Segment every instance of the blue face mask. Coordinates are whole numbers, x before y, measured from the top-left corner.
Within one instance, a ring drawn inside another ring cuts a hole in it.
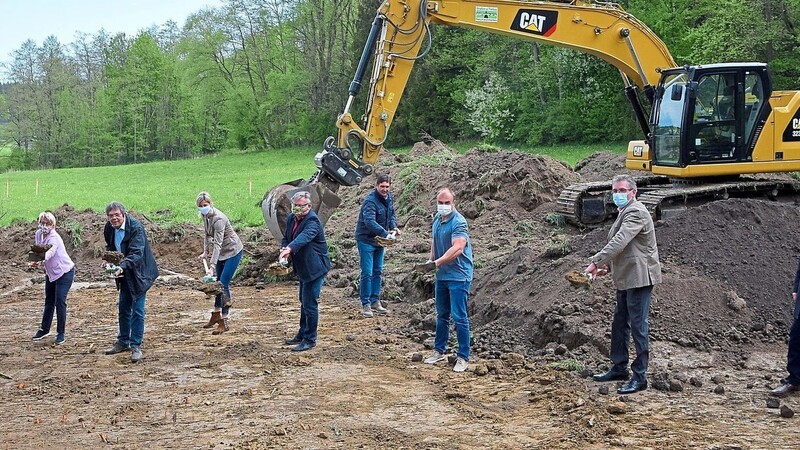
[[[211,208],[210,206],[204,206],[202,207],[198,207],[198,209],[201,214],[202,215],[206,215],[210,212]]]
[[[625,206],[629,203],[628,194],[626,193],[613,193],[612,196],[614,204],[618,207],[621,208]]]

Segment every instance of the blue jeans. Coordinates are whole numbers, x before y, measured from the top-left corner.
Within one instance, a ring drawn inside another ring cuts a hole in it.
[[[230,283],[241,260],[243,255],[243,250],[234,256],[225,260],[218,260],[215,267],[215,273],[217,274],[218,280],[223,285],[224,294],[216,294],[214,307],[221,310],[223,316],[227,316],[230,308],[228,307],[224,307],[224,298],[230,299]]]
[[[64,335],[67,315],[67,307],[66,302],[68,292],[73,282],[75,273],[74,268],[64,274],[52,283],[46,275],[45,278],[45,299],[44,310],[40,329],[49,333],[52,323],[54,309],[57,316],[57,335]]]
[[[435,284],[435,301],[437,316],[434,349],[444,354],[446,350],[447,342],[449,338],[451,317],[455,326],[458,345],[457,356],[469,361],[470,345],[470,336],[469,319],[467,309],[467,302],[471,281],[443,281],[437,280]]]
[[[379,246],[374,246],[365,242],[357,241],[357,247],[359,252],[361,273],[360,276],[360,286],[359,293],[362,306],[375,303],[380,300],[381,288],[382,280],[381,280],[384,261],[384,248]]]
[[[300,281],[299,297],[301,305],[299,329],[296,338],[312,344],[316,344],[319,314],[318,311],[318,301],[322,286],[326,276],[321,276],[316,279],[306,282]]]
[[[123,282],[119,292],[119,334],[116,341],[123,346],[128,347],[140,347],[143,339],[145,312],[145,308],[146,294],[134,299]]]
[[[649,359],[649,322],[648,318],[653,286],[643,287],[616,291],[616,305],[611,330],[611,344],[610,355],[613,365],[610,370],[616,372],[626,372],[629,358],[629,343],[632,335],[637,356],[631,365],[632,378],[645,383]]]
[[[789,333],[787,360],[787,370],[789,375],[786,379],[787,382],[793,385],[800,385],[800,299],[795,301],[794,314],[794,320]]]

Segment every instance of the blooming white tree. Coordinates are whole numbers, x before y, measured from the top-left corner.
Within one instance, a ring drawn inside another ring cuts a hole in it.
[[[510,90],[500,75],[492,71],[482,87],[466,91],[464,105],[468,111],[467,120],[476,132],[489,141],[496,141],[500,139],[507,139],[511,137],[514,114],[510,111],[511,97]]]

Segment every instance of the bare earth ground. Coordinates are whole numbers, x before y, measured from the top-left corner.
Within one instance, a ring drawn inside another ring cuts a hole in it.
[[[337,262],[322,293],[319,346],[308,352],[294,355],[282,342],[295,332],[299,314],[295,282],[265,277],[263,269],[276,258],[278,245],[262,230],[242,230],[248,255],[233,289],[231,330],[218,337],[204,329],[212,303],[195,289],[198,266],[200,227],[189,224],[166,228],[143,216],[163,275],[148,295],[143,362],[131,365],[127,355],[104,356],[117,334],[116,292],[98,270],[103,215],[64,206],[56,211],[60,232],[78,265],[78,281],[70,294],[66,344],[53,346],[54,335],[37,342],[30,340],[41,318],[42,275],[23,269],[35,224],[16,224],[0,230],[0,305],[7,320],[0,321],[0,385],[3,389],[1,448],[268,448],[729,449],[798,449],[797,417],[783,418],[778,407],[767,407],[768,392],[784,376],[786,328],[790,322],[788,292],[800,250],[796,228],[800,214],[795,204],[747,200],[717,201],[656,224],[666,282],[655,289],[651,320],[650,389],[624,398],[614,394],[615,385],[592,383],[590,374],[605,368],[614,287],[604,279],[585,289],[569,285],[563,273],[585,267],[586,258],[603,245],[607,229],[581,230],[548,222],[559,189],[582,179],[605,179],[622,170],[618,156],[601,153],[578,165],[578,172],[547,158],[503,152],[455,157],[436,144],[414,148],[411,159],[385,157],[381,170],[392,173],[404,232],[401,245],[388,250],[384,296],[392,313],[388,317],[361,319],[357,305],[357,257],[352,234],[360,200],[370,184],[344,192],[344,205],[325,227]],[[429,351],[433,332],[432,277],[412,274],[407,267],[426,258],[433,193],[443,185],[455,186],[460,210],[468,216],[478,266],[469,307],[473,330],[473,356],[468,373],[455,374],[451,364],[424,365],[418,360]],[[778,401],[778,405],[800,411],[799,396]],[[421,159],[429,160],[415,172],[402,172]]]

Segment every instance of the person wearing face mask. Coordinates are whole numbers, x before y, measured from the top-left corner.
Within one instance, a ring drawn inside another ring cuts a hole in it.
[[[380,297],[381,293],[381,278],[384,261],[384,248],[377,243],[375,238],[379,236],[385,238],[398,235],[397,221],[394,209],[394,199],[390,191],[390,180],[388,175],[383,174],[376,177],[375,189],[366,196],[362,203],[356,228],[355,235],[360,261],[360,277],[359,292],[363,317],[373,317],[373,313],[383,315],[388,314],[388,310],[381,305]]]
[[[617,389],[618,394],[630,394],[647,388],[646,376],[649,358],[649,325],[648,318],[653,287],[662,281],[655,231],[652,217],[644,205],[636,199],[637,187],[634,179],[628,175],[616,175],[612,181],[612,198],[619,210],[618,215],[608,234],[608,242],[604,248],[590,258],[590,263],[585,272],[594,277],[610,272],[616,288],[616,305],[611,328],[611,342],[610,357],[612,365],[606,372],[592,376],[595,381],[602,382],[618,380],[628,380]],[[628,366],[629,342],[632,335],[637,356],[630,367],[633,374],[629,377]]]
[[[45,274],[45,299],[44,310],[40,327],[33,337],[33,340],[40,340],[51,334],[51,325],[55,309],[57,320],[57,333],[54,344],[59,345],[65,343],[65,330],[67,315],[67,295],[73,282],[75,273],[75,265],[67,253],[62,238],[55,230],[56,218],[51,212],[41,212],[38,217],[38,227],[35,233],[35,244],[42,246],[51,246],[44,255],[44,261],[30,263],[33,268],[44,268]]]
[[[434,364],[445,359],[446,346],[449,339],[451,317],[455,327],[458,345],[456,362],[453,370],[458,373],[467,370],[470,353],[470,330],[467,304],[470,287],[473,277],[473,256],[466,219],[456,210],[454,196],[450,189],[444,188],[437,193],[437,210],[432,227],[432,239],[429,264],[435,266],[435,289],[436,327],[434,349],[431,355],[423,361],[427,364]]]
[[[299,298],[301,306],[299,329],[295,336],[286,341],[286,345],[295,345],[291,350],[295,352],[310,350],[316,346],[319,315],[318,310],[318,301],[322,285],[331,266],[327,243],[325,238],[323,226],[319,218],[311,206],[311,197],[308,191],[299,191],[292,196],[292,212],[289,214],[281,243],[280,260],[289,260],[300,283],[299,290]]]
[[[214,207],[210,194],[204,191],[196,196],[196,204],[203,221],[205,234],[203,252],[198,258],[204,261],[208,257],[210,249],[210,264],[206,276],[217,276],[223,288],[223,293],[215,295],[214,310],[208,323],[202,328],[209,328],[216,327],[212,334],[217,335],[229,330],[228,316],[232,302],[230,288],[230,284],[243,255],[243,244],[225,214]]]

